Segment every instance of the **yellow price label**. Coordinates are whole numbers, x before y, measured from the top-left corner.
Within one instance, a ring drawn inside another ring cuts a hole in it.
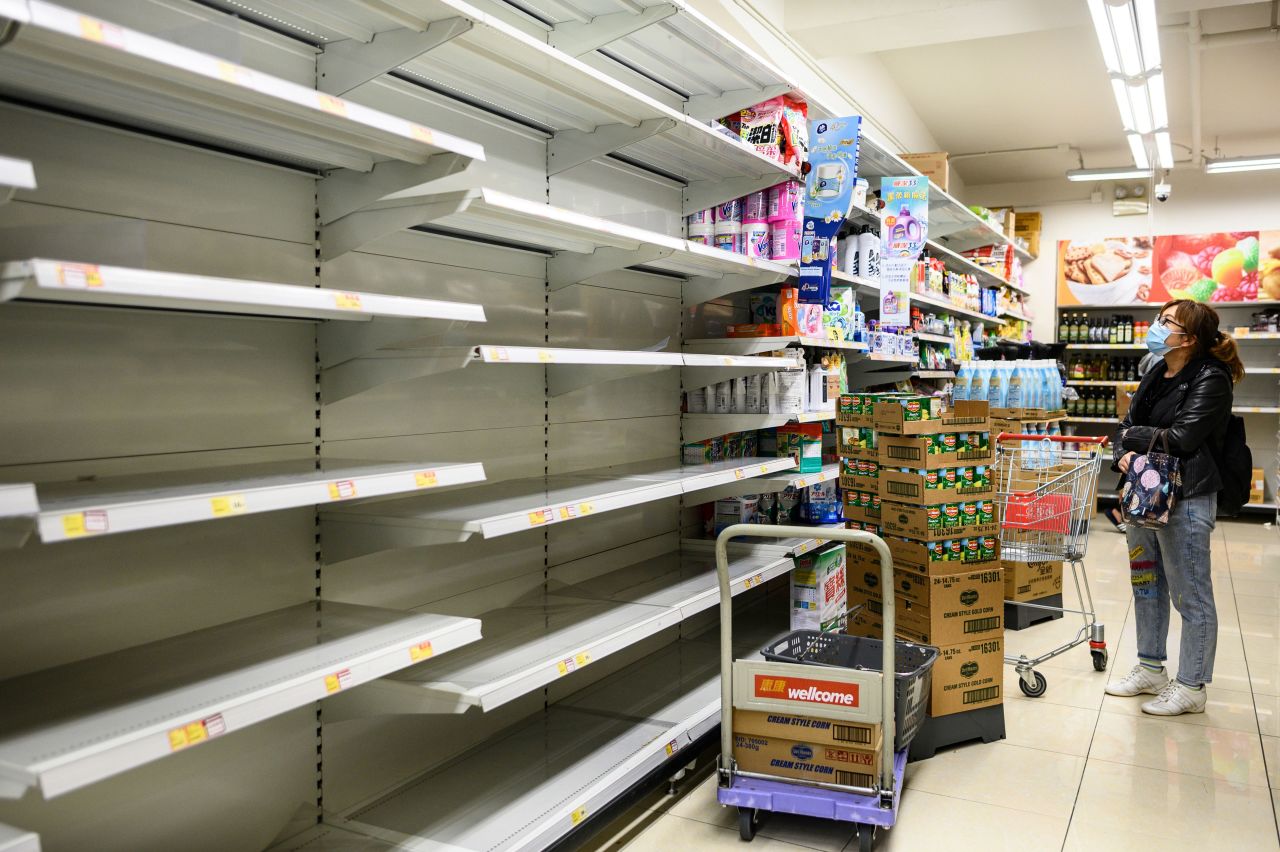
[[[100,288],[104,285],[99,266],[92,264],[57,264],[58,282],[60,286],[77,289]]]
[[[81,36],[87,40],[119,48],[124,47],[124,32],[121,27],[87,16],[81,16],[79,20]]]
[[[434,136],[431,130],[422,126],[414,124],[410,128],[412,136],[417,140],[425,144],[430,145],[434,144]]]
[[[506,348],[498,347],[491,347],[487,349],[489,360],[508,361],[509,359],[509,353]]]
[[[240,494],[235,494],[211,498],[210,503],[213,516],[218,517],[243,513],[248,508],[244,495]]]
[[[415,472],[415,485],[420,488],[426,488],[438,486],[438,478],[436,472],[432,471]]]
[[[341,480],[332,482],[328,484],[328,491],[330,499],[334,500],[345,499],[354,499],[357,495],[357,490],[354,481],[348,480]]]
[[[751,577],[747,578],[744,584],[744,588],[749,589],[763,582],[762,574],[758,574]]]
[[[560,520],[570,520],[590,514],[594,511],[593,503],[588,502],[576,504],[572,504],[559,507]]]
[[[539,362],[546,363],[550,363],[554,362],[554,357],[553,353],[547,350],[537,350],[537,357]]]
[[[578,667],[586,666],[591,663],[592,659],[589,653],[584,652],[575,655],[574,660]]]
[[[572,657],[563,659],[557,663],[557,671],[559,676],[564,676],[591,663],[592,659],[589,653],[583,652]]]
[[[331,114],[346,117],[346,103],[341,99],[325,94],[317,93],[318,101],[320,109]]]
[[[548,523],[549,521],[553,520],[554,516],[552,510],[548,508],[528,513],[528,521],[530,526],[536,526]]]
[[[762,474],[766,474],[770,471],[767,465],[761,465],[760,467],[760,471]]]
[[[726,356],[722,358],[723,365],[728,366],[734,366],[734,358]]]
[[[180,751],[226,733],[226,725],[220,713],[209,717],[179,726],[168,731],[167,736],[171,751]]]
[[[334,297],[335,305],[338,309],[361,311],[362,307],[361,298],[359,294],[351,293],[336,293]]]
[[[414,645],[409,648],[409,654],[411,661],[416,662],[428,659],[432,657],[434,653],[433,647],[431,641],[426,641]]]
[[[803,488],[807,486],[807,482],[803,477],[795,482],[795,488]]]
[[[337,672],[325,676],[324,682],[326,693],[331,694],[338,692],[349,685],[351,678],[351,674],[349,669],[344,669]]]
[[[673,740],[665,746],[665,752],[667,756],[671,756],[677,751],[679,747],[676,741]]]
[[[740,480],[745,477],[745,473],[743,470],[739,469],[734,471],[735,479]]]
[[[577,825],[585,819],[587,815],[587,808],[584,806],[574,810],[571,815],[571,820],[573,825]]]

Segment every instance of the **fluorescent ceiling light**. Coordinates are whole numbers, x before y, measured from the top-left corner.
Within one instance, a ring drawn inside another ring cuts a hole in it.
[[[1150,170],[1150,160],[1146,147],[1144,137],[1135,133],[1127,134],[1127,139],[1130,146],[1135,165],[1138,169],[1145,170]]]
[[[1136,25],[1130,4],[1126,2],[1118,5],[1108,4],[1108,14],[1119,57],[1121,73],[1128,77],[1134,77],[1140,75],[1144,69]]]
[[[1154,0],[1133,0],[1136,17],[1137,31],[1141,47],[1143,70],[1150,72],[1160,67],[1161,63],[1158,22],[1156,17]]]
[[[1207,173],[1225,173],[1264,170],[1280,169],[1280,154],[1207,160],[1205,168]]]
[[[1163,169],[1170,170],[1174,167],[1174,163],[1172,147],[1170,135],[1167,130],[1160,130],[1155,135],[1155,139],[1159,166]]]
[[[1116,168],[1082,169],[1070,170],[1066,173],[1068,180],[1080,182],[1085,181],[1116,180],[1139,179],[1151,177],[1152,173],[1150,168],[1114,167]]]
[[[1146,87],[1140,84],[1136,85],[1130,84],[1127,88],[1136,130],[1139,134],[1150,134],[1154,129]]]
[[[1115,48],[1104,0],[1089,0],[1088,5],[1099,44],[1102,50],[1104,62],[1108,72],[1116,74],[1121,72],[1120,62]]]
[[[1132,106],[1129,97],[1128,86],[1121,77],[1112,77],[1111,81],[1114,95],[1124,129],[1128,132],[1136,132],[1137,128]]]
[[[1148,77],[1146,85],[1151,110],[1152,124],[1156,130],[1168,129],[1168,118],[1165,88],[1162,72],[1158,71]]]

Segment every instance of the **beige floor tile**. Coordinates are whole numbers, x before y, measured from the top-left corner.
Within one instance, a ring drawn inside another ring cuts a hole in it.
[[[1234,599],[1243,624],[1246,615],[1272,616],[1280,619],[1280,599],[1267,597],[1259,597],[1241,594],[1237,594]]]
[[[1261,739],[1263,752],[1267,767],[1268,777],[1268,782],[1272,788],[1280,788],[1280,738],[1262,735]]]
[[[1205,712],[1198,714],[1185,714],[1164,719],[1172,723],[1203,727],[1212,727],[1256,734],[1257,728],[1253,694],[1249,692],[1238,692],[1211,685],[1208,689],[1208,701]],[[1141,704],[1154,698],[1150,695],[1128,698],[1107,695],[1103,700],[1102,711],[1107,714],[1127,715],[1133,717],[1147,716],[1141,712]]]
[[[758,831],[758,836],[831,852],[840,852],[855,834],[853,824],[782,814],[769,814],[764,816]],[[687,794],[669,810],[671,815],[737,831],[738,818],[737,809],[719,806],[716,796],[717,777],[713,774]]]
[[[1160,852],[1203,852],[1206,848],[1206,839],[1201,835],[1190,835],[1177,838],[1161,837],[1158,841],[1153,841],[1152,834],[1144,827],[1125,830],[1114,825],[1098,825],[1078,817],[1072,820],[1062,852],[1136,852],[1142,850],[1159,848]]]
[[[1256,732],[1243,732],[1182,724],[1166,719],[1127,716],[1104,712],[1099,719],[1089,755],[1089,761],[1101,760],[1236,783],[1263,786],[1268,784],[1262,749]]]
[[[1078,781],[1084,768],[1084,758],[997,742],[989,744],[975,744],[941,752],[928,760],[910,764],[905,794],[918,790],[1062,818],[1070,816]]]
[[[901,803],[897,824],[890,831],[877,833],[875,849],[879,852],[926,852],[930,850],[946,850],[950,852],[1034,852],[1060,849],[1067,829],[1067,818],[1047,816],[915,790],[907,790]]]
[[[1248,675],[1255,697],[1264,695],[1269,696],[1275,696],[1280,695],[1280,662],[1266,663],[1250,660],[1248,664]]]
[[[1085,773],[1071,821],[1105,838],[1107,831],[1145,834],[1144,843],[1126,847],[1130,849],[1160,848],[1165,837],[1177,843],[1192,837],[1204,847],[1228,850],[1276,850],[1277,838],[1270,788],[1207,779],[1202,777],[1091,759]]]
[[[1093,671],[1090,659],[1086,656],[1083,660],[1063,658],[1052,660],[1036,669],[1045,676],[1048,683],[1046,691],[1040,698],[1031,699],[1022,694],[1014,679],[1016,675],[1011,667],[1006,667],[1006,708],[1014,702],[1049,703],[1096,711],[1101,707],[1105,683],[1110,675]],[[1059,660],[1065,660],[1060,667]]]
[[[1262,735],[1267,736],[1280,737],[1280,697],[1255,693],[1255,700],[1258,724],[1258,729]]]
[[[1097,709],[1085,709],[1047,702],[1040,699],[1026,699],[1017,701],[1007,701],[1005,705],[1006,742],[1010,744],[1083,757],[1087,755],[1098,716]]]
[[[1280,579],[1276,579],[1276,571],[1267,571],[1257,577],[1239,578],[1234,581],[1235,593],[1241,595],[1275,599],[1280,598]]]
[[[743,850],[737,827],[729,829],[698,821],[668,814],[661,817],[638,837],[623,848],[628,852],[671,852],[675,850]],[[771,850],[775,852],[791,852],[808,847],[802,847],[758,835],[749,848],[753,850]]]

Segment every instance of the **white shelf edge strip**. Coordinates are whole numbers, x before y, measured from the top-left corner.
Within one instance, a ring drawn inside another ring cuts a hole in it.
[[[485,322],[484,307],[475,304],[241,280],[42,259],[6,263],[0,269],[0,302],[19,299],[144,308],[159,308],[333,320],[366,321],[379,317]]]
[[[30,161],[0,155],[0,188],[6,188],[26,190],[34,190],[37,186],[33,165]]]

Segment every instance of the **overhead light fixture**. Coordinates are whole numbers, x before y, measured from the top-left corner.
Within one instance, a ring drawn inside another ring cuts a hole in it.
[[[1160,52],[1158,23],[1153,0],[1088,0],[1090,14],[1108,73],[1124,130],[1128,135],[1139,134],[1140,139],[1128,139],[1137,168],[1150,170],[1149,148],[1153,140],[1162,168],[1172,168],[1171,142],[1167,139],[1169,122]],[[1170,151],[1166,160],[1165,149]]]
[[[1129,133],[1127,138],[1134,161],[1135,166],[1139,169],[1149,171],[1151,166],[1144,137],[1136,133]]]
[[[1078,182],[1112,180],[1121,180],[1151,178],[1152,173],[1151,168],[1116,167],[1114,168],[1082,169],[1067,170],[1066,175],[1069,180]]]
[[[1173,168],[1174,162],[1171,139],[1170,135],[1167,130],[1160,130],[1155,135],[1157,158],[1160,168],[1167,171]]]
[[[1206,161],[1205,169],[1206,173],[1215,174],[1265,170],[1280,169],[1280,154],[1256,156],[1212,159]]]

